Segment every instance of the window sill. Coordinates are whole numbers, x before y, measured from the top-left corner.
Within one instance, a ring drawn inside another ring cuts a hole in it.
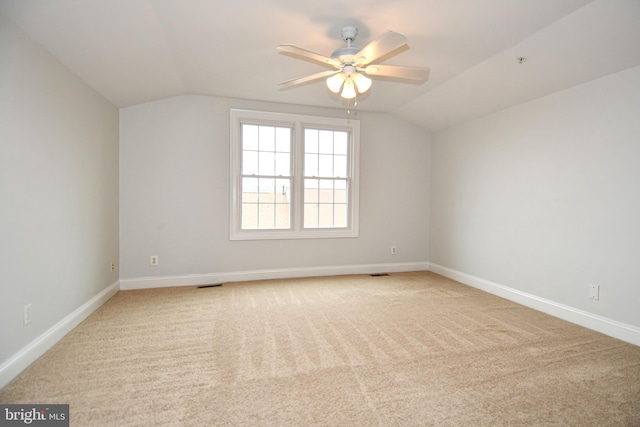
[[[244,230],[235,232],[230,235],[230,240],[234,241],[253,240],[282,240],[305,239],[332,238],[356,238],[360,236],[358,230],[346,229],[317,229],[312,230],[297,231],[281,230]]]

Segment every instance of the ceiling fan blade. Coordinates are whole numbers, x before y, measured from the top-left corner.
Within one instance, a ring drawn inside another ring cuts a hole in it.
[[[365,66],[395,50],[407,44],[407,39],[403,34],[391,31],[390,31],[381,37],[371,42],[363,48],[354,56],[356,64],[359,66]]]
[[[368,75],[372,76],[389,77],[420,81],[426,81],[429,76],[430,68],[405,67],[401,66],[382,65],[374,64],[375,65],[370,65],[364,68],[364,72]]]
[[[293,79],[279,83],[281,88],[285,88],[302,84],[310,82],[324,78],[336,74],[340,72],[340,70],[329,70],[310,75],[305,77]]]
[[[342,63],[337,60],[312,51],[295,45],[285,44],[277,45],[277,49],[282,52],[288,53],[317,62],[338,68],[342,68]]]

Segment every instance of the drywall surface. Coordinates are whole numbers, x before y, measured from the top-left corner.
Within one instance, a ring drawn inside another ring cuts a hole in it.
[[[162,277],[259,270],[272,270],[366,264],[426,262],[428,258],[428,224],[423,217],[428,210],[430,141],[428,134],[414,126],[388,115],[359,112],[351,117],[361,121],[360,192],[360,234],[358,238],[238,241],[229,241],[230,162],[230,108],[337,117],[347,117],[346,110],[333,110],[225,99],[205,96],[181,96],[160,101],[120,109],[120,174],[121,278]],[[159,256],[159,265],[154,267],[148,263],[151,255]],[[391,256],[391,245],[397,245],[398,255]]]
[[[111,272],[111,261],[118,262],[118,110],[0,14],[0,192],[0,365],[17,352],[105,289],[118,281],[118,271]],[[23,306],[31,304],[32,323],[23,326]]]
[[[640,180],[640,69],[636,67],[556,93],[438,133],[433,135],[430,243],[430,262],[571,307],[633,326],[640,326]],[[600,285],[600,300],[589,299],[588,287],[591,283]]]

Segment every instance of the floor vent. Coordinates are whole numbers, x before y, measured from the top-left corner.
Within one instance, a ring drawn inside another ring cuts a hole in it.
[[[197,286],[198,289],[207,288],[217,287],[221,287],[223,284],[221,283],[219,284],[210,284]]]
[[[371,277],[390,276],[389,275],[388,273],[379,273],[375,274],[370,274]]]

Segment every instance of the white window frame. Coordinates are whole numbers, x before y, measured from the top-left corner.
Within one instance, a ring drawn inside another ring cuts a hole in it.
[[[230,240],[292,239],[309,238],[351,238],[359,236],[359,162],[360,140],[360,124],[358,120],[269,112],[235,109],[230,109],[230,173]],[[241,148],[241,128],[243,124],[273,125],[293,128],[292,143],[292,178],[291,229],[261,229],[243,230],[241,226],[242,215],[241,170],[242,153]],[[350,137],[349,167],[348,216],[348,225],[344,228],[303,228],[304,155],[303,140],[305,128],[347,131]]]

